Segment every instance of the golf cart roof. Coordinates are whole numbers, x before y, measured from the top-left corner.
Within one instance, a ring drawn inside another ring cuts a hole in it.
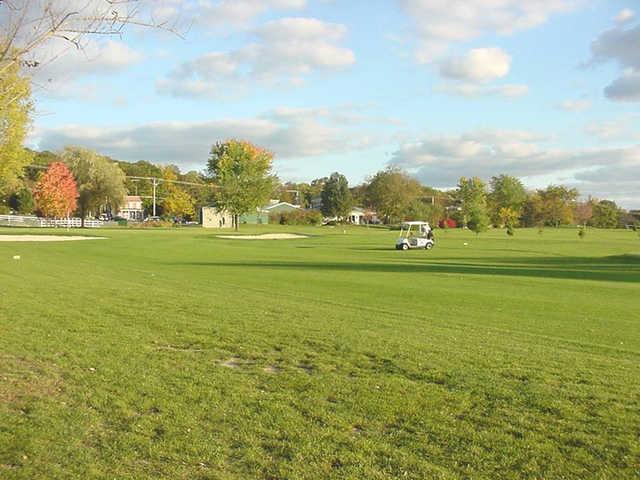
[[[429,223],[428,222],[418,221],[409,221],[407,222],[403,222],[402,225],[407,226],[414,226],[429,225]]]

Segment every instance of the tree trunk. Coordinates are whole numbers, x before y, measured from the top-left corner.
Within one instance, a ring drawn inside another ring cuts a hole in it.
[[[83,228],[85,227],[84,222],[85,224],[85,212],[84,208],[81,207],[80,211],[81,221],[81,228]]]
[[[233,218],[234,225],[235,229],[235,231],[238,231],[239,227],[239,215],[234,215]]]

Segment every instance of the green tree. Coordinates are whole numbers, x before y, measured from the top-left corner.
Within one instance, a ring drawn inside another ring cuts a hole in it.
[[[489,224],[489,219],[487,201],[486,186],[482,180],[477,177],[469,178],[461,177],[458,184],[457,197],[462,209],[461,211],[463,219],[463,223],[470,229],[478,234],[486,230]]]
[[[0,195],[8,193],[17,186],[18,179],[23,173],[24,167],[30,163],[32,157],[29,150],[24,149],[22,145],[28,131],[32,109],[30,82],[28,78],[20,74],[20,68],[18,64],[4,65],[0,64]]]
[[[521,218],[522,224],[527,227],[532,227],[536,226],[540,228],[544,227],[544,214],[543,210],[542,199],[538,192],[529,192],[527,199],[523,207]]]
[[[78,208],[81,219],[81,227],[84,227],[84,220],[89,213],[95,214],[102,208],[108,207],[113,211],[117,210],[122,204],[127,193],[125,186],[125,174],[116,163],[97,153],[81,147],[67,147],[61,156],[64,161],[70,168],[75,178],[78,188],[79,195],[78,202]]]
[[[490,183],[490,192],[488,196],[488,204],[490,208],[492,222],[497,226],[507,226],[500,213],[503,209],[507,209],[516,215],[517,219],[510,218],[512,227],[515,226],[522,212],[523,207],[527,199],[527,193],[522,183],[518,178],[508,175],[501,175],[492,177]]]
[[[504,226],[511,231],[511,234],[513,234],[513,230],[517,224],[520,217],[520,213],[516,211],[509,207],[501,207],[498,213],[499,224]]]
[[[539,204],[537,206],[538,210],[537,215],[541,218],[543,223],[551,226],[558,227],[563,224],[569,224],[573,222],[573,216],[576,199],[580,193],[575,188],[571,189],[564,186],[550,185],[545,189],[537,190]]]
[[[351,193],[354,205],[359,206],[364,206],[367,202],[367,197],[368,183],[365,182],[361,184],[350,188]]]
[[[325,183],[321,193],[322,199],[322,213],[327,217],[335,217],[339,219],[343,219],[347,217],[353,205],[352,197],[346,177],[338,172],[333,172]]]
[[[309,184],[301,184],[301,191],[303,199],[303,205],[309,208],[313,205],[313,200],[321,197],[322,191],[326,182],[328,181],[328,177],[323,177],[312,180]]]
[[[419,199],[411,203],[403,216],[402,220],[406,220],[410,221],[414,220],[419,221],[428,221],[433,226],[437,226],[442,218],[446,217],[444,207],[438,204],[434,204],[423,199]]]
[[[230,140],[224,143],[218,142],[212,147],[207,166],[209,174],[214,178],[217,188],[215,198],[219,208],[226,210],[233,216],[236,231],[238,228],[238,218],[242,215],[248,214],[267,202],[272,191],[276,180],[275,176],[271,173],[273,157],[272,153],[246,141]]]
[[[484,232],[488,229],[490,222],[486,206],[480,205],[482,204],[478,204],[471,207],[467,215],[467,225],[469,229],[477,234]]]
[[[615,202],[608,200],[601,200],[593,206],[593,211],[592,222],[595,227],[602,228],[614,228],[618,227],[622,211]]]
[[[390,223],[403,220],[409,213],[409,208],[412,207],[411,217],[419,212],[415,211],[420,208],[419,200],[422,193],[422,187],[419,182],[396,167],[391,167],[385,170],[380,171],[371,179],[367,187],[366,198],[367,204],[376,210],[379,217],[384,219],[385,223]]]
[[[34,212],[35,206],[33,195],[30,189],[26,187],[21,187],[18,191],[13,193],[9,198],[9,206],[14,210],[21,214],[30,214]]]
[[[162,178],[162,168],[147,161],[140,161],[133,163],[118,161],[117,164],[123,171],[127,177],[144,177],[142,178],[127,178],[125,184],[128,192],[133,195],[133,194],[147,197],[153,195],[153,186],[152,182],[149,178]]]

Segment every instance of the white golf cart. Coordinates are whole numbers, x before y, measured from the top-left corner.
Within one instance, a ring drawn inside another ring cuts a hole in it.
[[[428,222],[415,221],[405,222],[401,225],[400,235],[396,243],[396,250],[405,250],[422,248],[423,249],[430,250],[435,245],[435,241],[432,230]]]

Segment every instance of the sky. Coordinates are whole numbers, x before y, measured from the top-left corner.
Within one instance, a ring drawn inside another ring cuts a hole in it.
[[[57,151],[67,145],[81,145],[117,159],[179,165],[182,170],[204,170],[211,144],[231,138],[247,139],[275,153],[275,172],[282,180],[307,181],[339,171],[356,185],[386,166],[400,166],[428,186],[452,188],[461,176],[517,175],[531,189],[559,183],[577,187],[584,196],[613,199],[626,208],[640,208],[640,4],[637,0],[235,0],[157,0],[141,13],[160,21],[177,21],[184,38],[169,33],[130,27],[122,37],[89,38],[81,51],[55,39],[43,47],[42,56],[56,56],[34,72],[36,115],[28,146]]]

